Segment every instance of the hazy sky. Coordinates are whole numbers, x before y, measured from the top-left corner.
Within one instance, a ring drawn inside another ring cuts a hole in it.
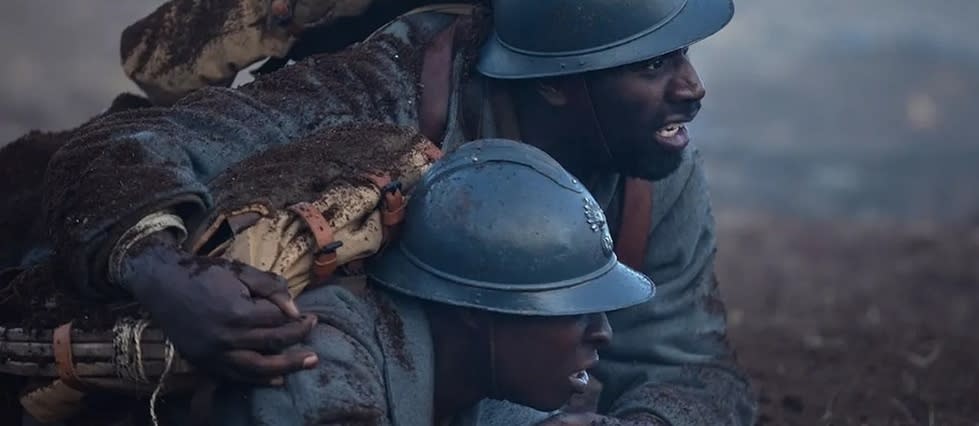
[[[898,212],[927,216],[979,212],[979,195],[973,195],[970,183],[979,179],[971,169],[979,160],[979,135],[974,117],[979,111],[979,2],[972,0],[739,0],[733,23],[714,37],[693,47],[692,56],[709,90],[702,115],[692,126],[693,135],[708,161],[716,198],[725,206],[754,206],[761,202],[798,211],[876,215]],[[116,93],[138,90],[124,77],[119,64],[118,43],[121,29],[162,3],[158,0],[91,0],[73,1],[39,0],[6,4],[0,20],[0,132],[0,141],[6,142],[32,128],[59,129],[71,127],[106,107]]]

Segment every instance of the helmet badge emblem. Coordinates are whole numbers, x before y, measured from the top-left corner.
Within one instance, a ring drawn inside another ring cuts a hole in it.
[[[602,232],[602,246],[603,250],[606,255],[611,255],[613,251],[612,242],[609,232],[606,225],[606,219],[604,214],[600,207],[591,199],[585,196],[584,201],[584,212],[586,220],[593,232]]]

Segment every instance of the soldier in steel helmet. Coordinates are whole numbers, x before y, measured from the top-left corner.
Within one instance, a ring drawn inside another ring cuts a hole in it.
[[[424,425],[501,424],[501,414],[542,419],[588,387],[589,372],[599,361],[599,353],[613,337],[606,313],[649,301],[655,290],[649,279],[617,261],[601,209],[583,186],[543,152],[526,144],[501,139],[470,142],[447,156],[428,172],[410,200],[400,239],[366,265],[370,283],[365,286],[327,285],[304,293],[296,299],[301,309],[319,315],[308,346],[320,356],[317,368],[289,375],[283,387],[246,389],[223,394],[215,418],[227,424],[291,425],[296,424],[361,424]],[[506,400],[522,406],[505,408],[484,399]],[[497,414],[496,419],[481,418],[486,410]]]
[[[201,365],[218,366],[229,377],[260,382],[277,381],[282,374],[316,367],[313,353],[274,351],[302,340],[313,323],[295,324],[300,314],[281,280],[230,270],[205,283],[211,288],[244,289],[256,300],[267,299],[283,311],[279,317],[237,306],[199,289],[204,283],[188,268],[168,260],[182,257],[126,253],[125,230],[147,217],[166,218],[167,229],[143,238],[159,252],[180,252],[180,236],[211,206],[205,183],[223,170],[273,145],[298,142],[311,133],[349,122],[382,122],[414,127],[448,152],[469,140],[492,137],[520,140],[545,151],[584,184],[605,211],[619,260],[654,279],[661,290],[656,303],[645,303],[608,315],[618,334],[594,374],[604,383],[597,415],[559,415],[551,421],[568,424],[602,421],[674,424],[753,424],[756,403],[725,339],[726,324],[713,273],[714,227],[701,161],[690,143],[686,124],[695,118],[705,91],[686,54],[688,47],[722,29],[734,14],[731,0],[565,1],[496,0],[491,12],[476,6],[446,5],[408,12],[350,48],[335,54],[314,56],[264,76],[236,90],[208,87],[192,93],[171,107],[113,115],[87,125],[52,159],[46,182],[46,222],[56,250],[53,259],[63,277],[87,293],[104,297],[133,297],[144,305],[187,358]],[[261,353],[247,343],[257,328],[280,344]],[[124,274],[107,274],[107,258],[122,259]],[[240,320],[258,316],[265,322]]]

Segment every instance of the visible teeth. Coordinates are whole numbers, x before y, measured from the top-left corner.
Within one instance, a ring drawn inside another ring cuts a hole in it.
[[[665,126],[658,131],[657,130],[657,135],[664,138],[669,138],[675,136],[683,126],[682,124],[672,124]]]
[[[582,385],[588,385],[590,378],[586,370],[582,370],[572,375],[571,379],[576,382]]]

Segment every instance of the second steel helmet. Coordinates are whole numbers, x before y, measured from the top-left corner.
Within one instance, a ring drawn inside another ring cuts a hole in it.
[[[497,139],[471,142],[444,157],[425,176],[411,194],[399,239],[368,262],[367,273],[375,281],[389,288],[418,298],[454,305],[512,314],[550,316],[604,312],[628,307],[650,299],[654,293],[653,283],[647,278],[617,261],[602,210],[583,186],[543,151],[523,143]]]

